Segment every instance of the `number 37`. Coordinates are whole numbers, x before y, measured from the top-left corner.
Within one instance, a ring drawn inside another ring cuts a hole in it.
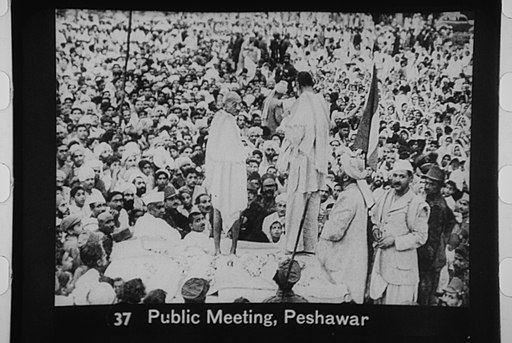
[[[129,323],[132,312],[116,312],[115,314],[114,312],[115,319],[114,326],[127,326]]]

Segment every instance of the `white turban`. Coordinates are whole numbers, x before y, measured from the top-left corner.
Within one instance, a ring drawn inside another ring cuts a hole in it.
[[[275,85],[274,89],[276,93],[284,94],[286,93],[288,88],[288,84],[287,82],[282,80]]]
[[[366,181],[368,173],[365,168],[364,161],[361,157],[357,156],[352,156],[346,153],[340,157],[341,166],[346,174],[353,179],[355,179],[358,187],[362,194],[366,204],[367,208],[371,208],[375,202],[371,191]]]
[[[112,148],[109,144],[105,142],[100,142],[94,149],[94,154],[99,158],[101,154],[108,152],[111,154],[113,153]]]
[[[87,166],[83,166],[79,168],[78,173],[78,178],[80,182],[82,182],[89,178],[93,178],[95,177],[95,173],[93,169]]]
[[[277,195],[275,199],[275,202],[278,203],[286,203],[288,198],[287,193],[282,193],[278,195]]]

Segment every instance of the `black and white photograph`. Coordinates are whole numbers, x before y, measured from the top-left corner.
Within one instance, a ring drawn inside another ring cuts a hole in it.
[[[311,12],[188,12],[91,9],[55,9],[56,192],[54,306],[77,306],[126,304],[241,303],[289,303],[390,305],[470,308],[470,172],[473,95],[474,13],[470,11],[446,12],[361,13]]]

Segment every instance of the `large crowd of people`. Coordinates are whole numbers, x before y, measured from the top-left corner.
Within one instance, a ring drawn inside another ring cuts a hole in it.
[[[383,15],[318,13],[186,13],[134,12],[130,23],[128,12],[67,10],[56,12],[57,105],[56,114],[56,296],[58,304],[77,305],[122,302],[133,303],[164,302],[164,290],[147,290],[140,279],[113,279],[103,275],[117,243],[149,236],[178,244],[200,245],[214,255],[212,197],[205,183],[205,161],[210,125],[217,112],[226,107],[226,100],[233,91],[241,98],[232,111],[246,153],[247,189],[247,205],[239,217],[238,240],[287,247],[288,186],[291,172],[279,165],[285,134],[283,127],[297,102],[297,76],[306,70],[314,82],[313,91],[323,97],[328,109],[329,135],[319,140],[328,144],[326,181],[320,192],[317,237],[326,250],[336,254],[337,244],[326,246],[326,241],[352,240],[339,248],[360,247],[367,257],[367,263],[351,271],[365,286],[356,303],[379,303],[379,280],[383,278],[389,293],[412,294],[408,299],[387,294],[388,303],[399,298],[402,304],[469,306],[469,209],[473,33],[455,31],[448,25],[437,25],[438,14]],[[373,117],[379,120],[377,162],[351,174],[342,156],[354,154],[354,145],[371,86],[374,69],[378,77],[378,108]],[[365,207],[359,227],[346,230],[359,230],[360,235],[336,234],[335,216],[342,216],[351,181],[362,179],[370,189],[375,205]],[[413,191],[400,216],[394,218],[386,199],[405,189]],[[390,212],[390,221],[403,221],[389,228],[381,214]],[[391,242],[380,237],[402,225]],[[388,277],[387,263],[396,263],[393,275]],[[333,274],[334,283],[352,278]],[[323,265],[336,269],[336,258]]]

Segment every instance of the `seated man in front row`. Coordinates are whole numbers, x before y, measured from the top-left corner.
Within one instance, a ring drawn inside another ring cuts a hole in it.
[[[143,200],[147,207],[147,213],[146,213],[136,221],[134,228],[133,237],[139,238],[146,237],[162,239],[170,243],[179,243],[181,240],[181,236],[177,229],[172,227],[161,218],[165,215],[164,196],[164,192],[153,192],[146,195]]]

